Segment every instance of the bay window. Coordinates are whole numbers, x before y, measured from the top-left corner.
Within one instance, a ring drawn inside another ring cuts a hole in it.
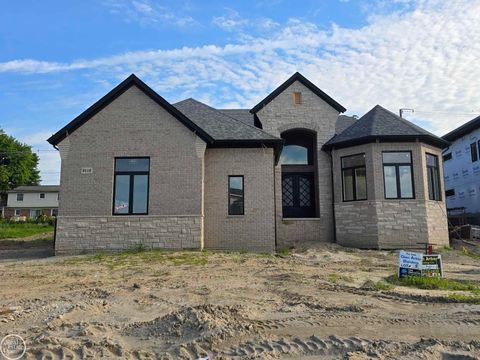
[[[352,201],[365,200],[367,199],[366,178],[365,155],[364,153],[360,154],[342,157],[341,161],[342,169],[343,200],[344,201]]]
[[[382,154],[384,177],[384,181],[385,199],[414,199],[413,169],[412,164],[412,155],[410,151],[396,152],[383,152]]]
[[[439,173],[438,156],[433,155],[427,153],[426,156],[427,176],[429,199],[434,200],[441,201],[440,177]]]

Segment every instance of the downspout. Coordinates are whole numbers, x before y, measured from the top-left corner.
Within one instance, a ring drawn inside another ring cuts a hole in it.
[[[331,178],[332,198],[332,211],[333,219],[334,241],[336,244],[337,240],[337,233],[336,224],[335,205],[335,193],[334,180],[333,161],[333,157],[332,150],[329,151],[331,166]]]
[[[274,160],[273,169],[273,177],[274,197],[273,196],[274,203],[274,235],[275,239],[274,243],[275,247],[275,253],[278,249],[277,238],[277,211],[276,184],[277,179],[276,178],[276,173],[275,169],[276,165]]]

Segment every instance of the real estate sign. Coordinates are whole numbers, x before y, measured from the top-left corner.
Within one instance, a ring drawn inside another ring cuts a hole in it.
[[[421,253],[404,251],[402,250],[399,255],[399,270],[398,275],[399,277],[412,276],[443,276],[443,272],[441,259],[441,255],[435,254],[423,254]]]

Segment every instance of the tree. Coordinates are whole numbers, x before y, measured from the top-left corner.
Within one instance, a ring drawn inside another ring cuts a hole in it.
[[[38,185],[40,181],[40,177],[38,167],[39,158],[32,150],[31,146],[21,143],[13,137],[8,135],[0,128],[0,196],[1,198],[0,203],[4,204],[6,200],[6,192],[18,186],[25,185]]]

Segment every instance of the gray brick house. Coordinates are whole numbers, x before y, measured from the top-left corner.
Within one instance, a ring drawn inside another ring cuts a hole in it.
[[[449,244],[444,200],[441,150],[447,142],[378,106],[359,119],[341,115],[346,109],[299,73],[295,74],[251,109],[215,109],[191,98],[171,105],[133,74],[88,109],[47,140],[59,151],[62,159],[60,197],[56,244],[56,253],[77,253],[87,251],[128,249],[140,244],[147,248],[248,250],[269,252],[309,241],[338,243],[360,248],[417,248],[420,243]]]

